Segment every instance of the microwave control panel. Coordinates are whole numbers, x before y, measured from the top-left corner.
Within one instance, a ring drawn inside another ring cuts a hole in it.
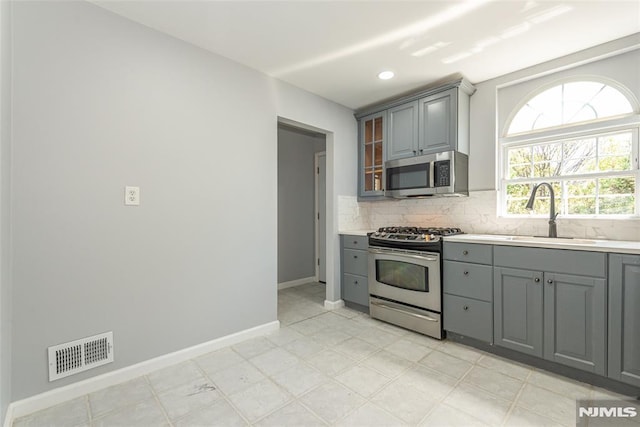
[[[451,185],[451,178],[450,180],[451,173],[450,160],[443,160],[434,162],[434,187],[446,187]]]

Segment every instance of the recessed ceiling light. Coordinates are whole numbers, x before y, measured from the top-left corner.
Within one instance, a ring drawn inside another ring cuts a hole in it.
[[[387,80],[393,78],[395,74],[394,73],[393,71],[383,71],[378,74],[378,78],[382,80]]]

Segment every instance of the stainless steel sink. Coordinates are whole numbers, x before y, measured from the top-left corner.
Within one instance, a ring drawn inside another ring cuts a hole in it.
[[[574,238],[556,238],[533,236],[510,236],[505,240],[516,241],[537,243],[552,244],[565,244],[588,245],[592,245],[597,244],[595,240],[584,239]]]

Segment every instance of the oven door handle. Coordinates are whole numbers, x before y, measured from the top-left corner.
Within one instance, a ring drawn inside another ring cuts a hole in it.
[[[438,258],[436,257],[424,255],[416,255],[405,253],[401,253],[376,249],[369,248],[368,252],[373,254],[392,255],[400,255],[404,257],[407,257],[420,260],[433,261],[433,262],[438,261]]]
[[[371,304],[387,309],[405,314],[411,316],[433,322],[438,322],[438,320],[434,318],[427,316],[415,313],[408,312],[404,310],[400,309],[384,304],[378,302],[372,301]]]

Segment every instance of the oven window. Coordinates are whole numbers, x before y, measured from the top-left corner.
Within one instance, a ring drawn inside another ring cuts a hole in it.
[[[376,280],[377,282],[401,288],[423,292],[429,292],[428,267],[401,261],[387,260],[376,260]]]

